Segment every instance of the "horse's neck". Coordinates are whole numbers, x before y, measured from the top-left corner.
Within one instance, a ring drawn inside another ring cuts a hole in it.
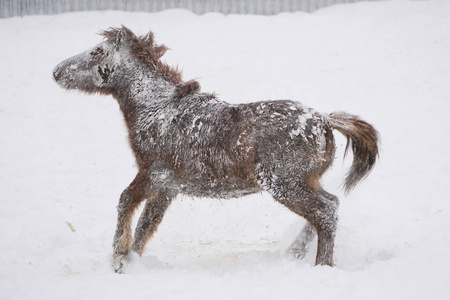
[[[134,70],[132,78],[130,78],[126,88],[117,98],[118,101],[127,123],[135,121],[144,114],[151,114],[165,108],[173,101],[176,88],[175,84],[166,80],[162,77],[148,72],[146,73],[140,70]]]
[[[137,83],[132,89],[130,100],[134,103],[136,109],[153,110],[159,110],[166,106],[173,101],[176,88],[174,84],[168,82],[160,79],[155,80],[151,79],[144,84],[141,82]]]

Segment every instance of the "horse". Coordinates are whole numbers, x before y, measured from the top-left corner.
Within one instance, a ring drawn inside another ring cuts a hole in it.
[[[117,100],[128,130],[129,143],[135,157],[138,170],[136,177],[122,193],[117,208],[118,212],[117,225],[114,236],[112,265],[116,273],[123,273],[129,260],[130,250],[142,255],[147,242],[154,234],[172,200],[179,194],[197,197],[222,198],[234,198],[256,193],[267,192],[278,202],[308,221],[288,250],[297,258],[303,258],[311,241],[317,236],[316,265],[334,266],[333,254],[339,203],[338,198],[324,190],[320,183],[320,178],[333,162],[335,153],[334,129],[344,135],[347,140],[345,155],[350,148],[353,153],[353,161],[343,184],[346,194],[371,172],[377,160],[379,135],[374,127],[357,116],[342,112],[323,114],[292,100],[261,101],[242,104],[230,104],[219,99],[215,94],[201,92],[199,83],[195,80],[183,81],[180,71],[163,62],[161,58],[168,49],[165,45],[156,44],[153,32],[138,37],[129,28],[123,26],[102,31],[103,41],[94,47],[58,64],[53,71],[54,79],[63,89],[111,95]],[[145,200],[144,208],[132,238],[131,220],[135,210]]]

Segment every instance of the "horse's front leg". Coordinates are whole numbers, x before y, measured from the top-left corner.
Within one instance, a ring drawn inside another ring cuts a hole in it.
[[[148,174],[147,172],[139,172],[129,187],[122,192],[119,203],[117,207],[118,211],[118,221],[113,243],[113,266],[116,272],[120,273],[124,272],[124,264],[128,257],[131,246],[132,237],[131,228],[132,217],[135,210],[150,192],[149,187],[150,184]]]
[[[146,204],[142,213],[140,217],[134,234],[134,239],[132,247],[132,250],[142,256],[145,246],[147,242],[153,235],[156,231],[167,209],[176,195],[176,193],[163,188],[156,193],[152,193],[148,198]]]

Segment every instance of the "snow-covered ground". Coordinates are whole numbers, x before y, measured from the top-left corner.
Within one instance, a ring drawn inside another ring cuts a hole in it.
[[[450,299],[450,139],[450,0],[398,1],[366,2],[328,7],[311,14],[301,12],[268,17],[209,14],[199,16],[180,10],[157,13],[89,12],[5,19],[0,20],[0,299],[406,299]],[[343,110],[362,116],[379,130],[383,141],[380,162],[369,178],[347,197],[339,187],[352,157],[341,163],[346,140],[336,132],[339,151],[333,168],[322,181],[326,189],[341,198],[340,219],[335,252],[336,267],[314,267],[315,246],[303,261],[292,259],[285,251],[303,225],[302,220],[264,194],[228,201],[179,197],[170,207],[157,233],[148,245],[146,254],[143,258],[134,257],[125,275],[116,275],[110,266],[117,203],[121,192],[134,177],[136,170],[118,105],[113,98],[64,91],[52,81],[52,70],[57,63],[100,42],[99,30],[124,24],[140,35],[153,29],[157,40],[173,49],[164,56],[168,63],[183,67],[185,80],[198,78],[204,91],[215,91],[224,100],[235,103],[269,99],[294,99],[323,112]]]

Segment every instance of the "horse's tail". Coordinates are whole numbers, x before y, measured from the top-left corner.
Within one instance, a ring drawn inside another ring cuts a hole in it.
[[[360,181],[369,175],[375,164],[378,154],[378,133],[373,126],[362,120],[358,117],[344,112],[334,112],[329,115],[329,123],[332,128],[337,130],[347,138],[347,143],[345,153],[346,155],[350,145],[353,152],[353,162],[344,182],[344,188],[346,193],[349,193],[358,183]]]

